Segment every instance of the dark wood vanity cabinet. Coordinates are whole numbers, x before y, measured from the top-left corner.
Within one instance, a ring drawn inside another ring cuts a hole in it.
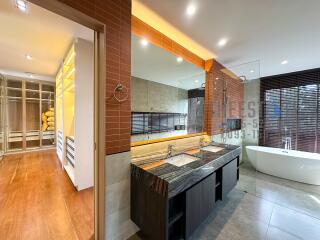
[[[222,169],[222,200],[224,200],[229,192],[236,186],[238,178],[238,159],[234,159],[234,160],[225,165]]]
[[[131,178],[131,218],[140,228],[146,239],[161,240],[188,239],[214,209],[215,205],[218,200],[224,200],[227,195],[235,186],[239,177],[239,157],[237,157],[187,189],[169,199],[153,191],[150,187],[139,181],[134,177]]]
[[[186,230],[185,228],[186,239],[188,239],[191,235],[197,228],[207,217],[213,209],[215,204],[215,193],[216,177],[216,173],[213,173],[199,183],[192,187],[186,191]]]

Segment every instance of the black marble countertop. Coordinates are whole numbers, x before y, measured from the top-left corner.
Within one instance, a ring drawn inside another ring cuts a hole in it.
[[[217,152],[212,152],[199,149],[190,150],[183,153],[199,158],[199,160],[194,161],[179,167],[171,164],[164,159],[158,159],[144,160],[132,163],[131,164],[131,175],[137,179],[142,184],[146,185],[165,197],[171,198],[190,187],[226,164],[240,155],[241,151],[240,146],[211,143],[210,146],[222,147],[223,149]]]

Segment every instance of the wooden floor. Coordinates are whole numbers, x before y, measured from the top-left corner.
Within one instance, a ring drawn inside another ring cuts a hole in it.
[[[23,240],[34,239],[39,239],[43,240],[50,239],[68,240],[79,239],[93,239],[94,223],[94,194],[92,188],[78,192],[74,189],[67,175],[62,169],[54,150],[44,151],[6,156],[0,163],[0,239],[4,239],[8,240],[15,239]]]

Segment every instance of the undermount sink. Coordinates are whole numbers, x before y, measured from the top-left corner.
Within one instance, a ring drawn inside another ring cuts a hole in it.
[[[201,150],[213,152],[215,153],[220,151],[225,149],[222,147],[212,146],[209,146],[201,148]]]
[[[179,154],[181,155],[174,156],[167,159],[165,160],[169,163],[178,167],[180,167],[189,163],[199,160],[199,158],[185,154]]]

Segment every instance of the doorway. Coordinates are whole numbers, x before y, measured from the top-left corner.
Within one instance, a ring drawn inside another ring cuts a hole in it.
[[[8,41],[3,43],[2,52],[5,47],[15,53],[10,56],[9,50],[6,59],[0,59],[0,71],[4,77],[1,81],[2,85],[1,105],[1,123],[4,127],[3,133],[3,160],[0,167],[3,196],[0,200],[5,211],[1,211],[0,218],[6,222],[6,229],[0,228],[1,235],[9,239],[27,238],[93,239],[98,228],[96,210],[98,206],[98,177],[97,166],[100,141],[97,132],[99,122],[98,117],[99,81],[97,83],[99,34],[95,31],[27,1],[4,0],[0,5],[2,18],[12,18],[11,23],[18,23],[17,27],[11,26],[13,34],[8,34]],[[2,36],[6,36],[6,29],[2,26]],[[10,43],[13,48],[9,49],[6,43]],[[20,50],[19,54],[11,49]]]

